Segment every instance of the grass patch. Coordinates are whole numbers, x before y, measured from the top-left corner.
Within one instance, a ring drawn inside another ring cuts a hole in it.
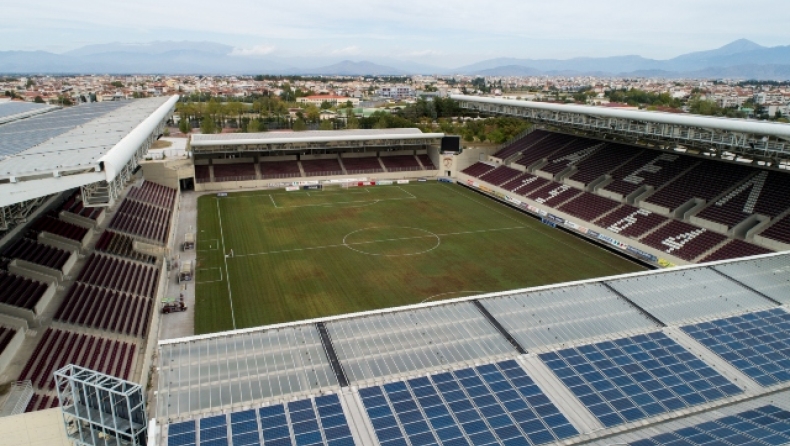
[[[221,269],[223,281],[196,284],[195,333],[201,334],[231,329],[242,328],[410,304],[462,295],[468,291],[492,292],[639,271],[640,266],[461,187],[442,183],[418,183],[409,185],[306,192],[262,191],[233,193],[222,199],[209,194],[198,199],[198,247],[207,247],[212,241],[219,249],[198,251],[197,270]]]

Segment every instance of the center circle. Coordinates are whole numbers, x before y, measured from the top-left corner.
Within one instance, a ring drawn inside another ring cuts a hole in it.
[[[408,227],[374,227],[359,229],[347,234],[341,243],[349,249],[362,254],[387,257],[410,256],[427,253],[437,248],[441,242],[439,235],[423,229]]]

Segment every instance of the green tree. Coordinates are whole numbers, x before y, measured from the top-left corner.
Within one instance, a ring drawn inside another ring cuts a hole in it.
[[[37,103],[45,103],[44,99],[39,95],[38,95],[34,98],[34,102]]]
[[[293,126],[293,130],[296,131],[304,131],[308,129],[308,128],[304,120],[300,118],[299,118],[294,122]]]
[[[200,125],[201,133],[206,134],[212,134],[217,132],[217,127],[215,122],[213,118],[210,114],[206,114],[203,118]]]
[[[324,120],[320,122],[319,130],[333,130],[334,128],[332,120]]]
[[[187,134],[191,132],[191,126],[189,122],[189,119],[187,117],[186,119],[182,117],[179,122],[179,131],[184,134]]]
[[[323,110],[327,110],[332,108],[332,104],[327,101],[323,101],[321,104],[320,108]]]
[[[31,87],[36,85],[34,81],[30,78],[28,78],[26,82],[26,87],[27,89],[31,88]]]
[[[360,127],[359,121],[354,112],[353,108],[346,108],[346,129],[359,129]]]
[[[247,132],[250,133],[256,133],[260,132],[260,122],[256,119],[251,119],[247,125]]]
[[[114,81],[109,84],[117,88],[123,88],[124,86],[124,84],[120,81]]]

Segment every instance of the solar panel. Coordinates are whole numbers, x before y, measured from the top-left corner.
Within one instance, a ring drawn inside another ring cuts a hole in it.
[[[170,424],[168,430],[168,446],[222,446],[226,445],[241,446],[261,445],[266,446],[308,446],[315,445],[338,446],[351,446],[355,445],[344,411],[337,395],[327,395],[308,399],[243,411],[185,422]]]
[[[785,256],[774,256],[772,257],[730,263],[718,265],[713,268],[765,295],[784,304],[790,304],[790,264]]]
[[[541,354],[540,357],[559,378],[604,426],[610,427],[718,399],[743,391],[660,331],[642,335]]]
[[[682,327],[683,331],[764,387],[790,381],[790,314],[779,308],[753,313]]]
[[[577,431],[514,360],[470,368],[361,389],[359,393],[381,446],[446,445],[450,446],[500,444],[513,445],[538,445],[578,435]]]
[[[713,420],[667,433],[663,433],[649,438],[628,443],[632,446],[678,445],[784,445],[790,443],[790,412],[771,405],[767,405],[762,407]]]

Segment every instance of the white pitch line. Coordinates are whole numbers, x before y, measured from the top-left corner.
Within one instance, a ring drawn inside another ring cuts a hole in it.
[[[411,193],[405,190],[400,186],[395,186],[399,189],[407,194],[412,198],[416,199],[417,197],[415,196]]]
[[[363,242],[337,244],[293,249],[263,252],[258,253],[234,255],[235,258],[286,253],[304,251],[308,251],[341,247],[362,245],[387,242],[426,238],[433,238],[436,236],[443,237],[441,236],[463,235],[521,229],[527,228],[524,226],[515,227],[501,228],[458,232],[407,237],[375,240]],[[376,228],[363,228],[366,229],[378,229]]]
[[[276,204],[276,203],[274,199],[270,193],[269,196],[269,197],[271,201],[275,207],[276,208],[280,207]]]
[[[236,329],[235,316],[233,306],[229,272],[227,262],[227,257],[225,247],[224,235],[223,230],[219,203],[219,199],[216,199],[219,222],[220,230],[221,234],[222,248],[222,252],[226,271],[227,283],[232,319],[234,331]]]

